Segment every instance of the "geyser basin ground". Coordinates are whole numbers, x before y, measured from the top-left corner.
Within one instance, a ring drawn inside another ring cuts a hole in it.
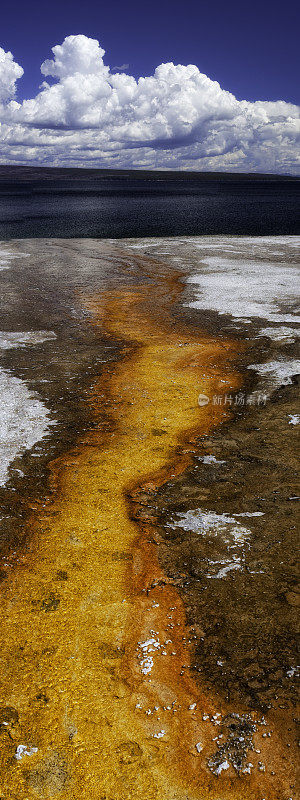
[[[251,285],[259,293],[259,270],[294,270],[294,237],[267,241],[223,238],[119,242],[29,240],[2,245],[8,266],[0,275],[6,295],[1,368],[24,387],[34,398],[46,424],[32,449],[20,430],[20,449],[11,462],[8,480],[2,489],[1,646],[0,770],[2,794],[17,800],[59,797],[91,800],[228,798],[239,800],[296,798],[293,767],[295,748],[295,614],[299,596],[294,567],[296,486],[293,445],[296,429],[296,325],[294,299],[285,293],[267,297],[260,316],[252,292],[248,322],[244,322],[245,291],[241,283],[244,320],[236,319],[234,307],[222,308],[215,298],[216,281],[206,276],[221,266],[235,275],[251,260]],[[293,318],[288,337],[266,336],[265,328],[280,329],[280,313]],[[278,388],[278,363],[285,366],[284,388]],[[193,287],[204,277],[198,308]],[[250,365],[262,365],[257,377]]]

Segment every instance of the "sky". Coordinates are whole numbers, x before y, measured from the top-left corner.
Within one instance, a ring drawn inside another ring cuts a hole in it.
[[[0,163],[45,164],[59,166],[88,166],[273,172],[299,174],[299,89],[297,4],[289,1],[277,8],[271,0],[250,3],[191,0],[185,2],[153,0],[151,5],[131,0],[126,3],[101,4],[95,0],[61,0],[42,5],[40,0],[16,0],[2,10],[0,41]]]

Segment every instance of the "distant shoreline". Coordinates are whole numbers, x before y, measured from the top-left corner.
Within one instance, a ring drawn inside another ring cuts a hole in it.
[[[87,168],[83,167],[46,167],[22,165],[0,165],[0,181],[4,179],[19,180],[17,179],[27,180],[42,179],[47,180],[52,179],[77,177],[86,179],[90,178],[131,178],[155,180],[162,178],[166,180],[200,180],[211,182],[219,181],[230,182],[258,181],[283,182],[289,181],[296,182],[300,180],[300,176],[286,175],[272,173],[212,172],[168,170],[118,169]]]

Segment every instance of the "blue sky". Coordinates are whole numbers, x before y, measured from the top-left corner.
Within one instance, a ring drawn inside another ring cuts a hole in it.
[[[234,0],[229,3],[218,0],[193,0],[177,1],[155,0],[148,4],[136,0],[127,2],[100,3],[95,0],[52,0],[48,3],[42,3],[38,0],[18,0],[12,3],[5,3],[1,16],[1,47],[13,52],[15,58],[24,68],[25,74],[20,82],[19,91],[20,98],[29,97],[37,90],[40,80],[39,64],[50,56],[50,48],[70,34],[82,33],[89,37],[98,39],[109,55],[109,64],[118,66],[129,63],[130,71],[135,77],[152,74],[156,66],[166,61],[185,64],[194,63],[203,72],[241,99],[254,100],[286,100],[293,103],[299,103],[299,5],[295,2],[274,3],[269,0],[254,0],[246,3]]]
[[[0,41],[0,96],[1,110],[0,163],[18,163],[89,164],[93,166],[142,166],[186,169],[225,169],[237,171],[297,172],[296,145],[299,128],[299,112],[294,108],[299,99],[297,5],[289,1],[277,8],[272,2],[231,3],[188,0],[184,3],[156,0],[149,5],[139,2],[101,4],[90,0],[54,0],[48,4],[41,4],[40,0],[16,1],[2,10]],[[57,45],[64,48],[61,52],[50,50]],[[138,81],[141,76],[148,76],[148,82]],[[168,69],[157,67],[166,63],[172,66]],[[193,70],[186,71],[186,65],[193,65]],[[100,49],[91,43],[99,41]],[[118,71],[122,77],[113,79]]]

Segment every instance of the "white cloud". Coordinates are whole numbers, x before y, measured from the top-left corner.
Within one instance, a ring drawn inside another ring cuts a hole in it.
[[[54,59],[44,61],[41,67],[41,72],[46,76],[53,76],[62,79],[66,78],[75,74],[86,75],[94,75],[104,73],[108,75],[109,69],[103,65],[103,57],[105,52],[100,46],[98,41],[87,37],[83,35],[75,35],[66,37],[62,45],[57,45],[52,48]]]
[[[142,77],[138,80],[124,71],[110,70],[103,60],[105,53],[97,40],[81,35],[67,36],[62,45],[53,46],[53,59],[44,61],[41,67],[42,74],[51,80],[43,82],[37,95],[18,104],[14,98],[16,81],[24,72],[13,60],[12,55],[0,49],[1,163],[47,163],[57,165],[77,165],[135,167],[154,167],[297,173],[297,146],[300,136],[299,108],[287,102],[240,101],[192,65],[161,64],[150,77]]]
[[[14,96],[16,89],[16,82],[23,74],[23,69],[14,60],[11,52],[5,52],[0,46],[0,103],[3,103]]]
[[[120,66],[115,66],[111,68],[111,71],[114,72],[125,72],[129,70],[129,64],[125,63]]]

